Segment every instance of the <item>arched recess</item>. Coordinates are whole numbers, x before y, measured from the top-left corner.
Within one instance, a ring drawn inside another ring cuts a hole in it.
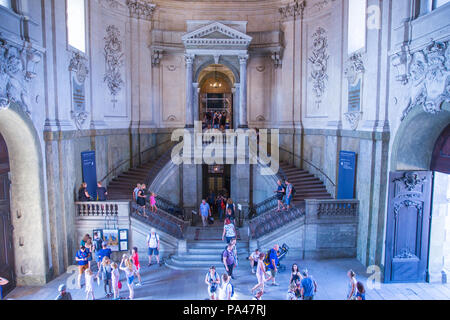
[[[445,102],[442,106],[442,111],[437,114],[426,113],[423,109],[418,107],[410,112],[410,114],[404,119],[399,128],[395,137],[392,149],[391,164],[391,171],[399,171],[418,170],[429,171],[431,166],[432,156],[436,141],[450,122],[450,104]]]
[[[232,71],[234,78],[235,83],[240,83],[240,71],[235,67],[233,63],[224,58],[221,58],[219,64],[220,64],[226,67],[230,70]],[[196,69],[194,76],[195,81],[199,82],[200,80],[201,72],[209,66],[211,65],[215,65],[216,64],[214,60],[215,59],[206,59],[206,61],[205,61],[199,65]]]
[[[18,105],[11,103],[10,108],[0,110],[0,132],[6,143],[9,154],[11,178],[11,209],[13,229],[13,242],[17,285],[44,285],[49,278],[48,272],[47,245],[45,214],[43,162],[41,148],[37,133],[31,120]]]
[[[450,174],[450,123],[444,130],[441,134],[436,142],[432,156],[431,169],[433,171],[441,172],[443,173]]]

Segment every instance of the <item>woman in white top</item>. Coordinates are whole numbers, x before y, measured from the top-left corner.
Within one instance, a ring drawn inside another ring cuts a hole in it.
[[[208,294],[211,300],[218,300],[218,290],[220,283],[220,277],[217,273],[214,265],[209,269],[209,271],[206,275],[205,280],[205,282],[208,286]]]
[[[232,285],[229,281],[230,279],[228,275],[227,274],[223,274],[222,277],[222,284],[221,289],[219,295],[219,299],[222,300],[232,300],[232,295],[233,289]]]
[[[349,270],[347,274],[349,278],[347,296],[347,300],[356,300],[357,286],[356,274],[355,273],[353,270]]]
[[[133,285],[134,279],[135,274],[136,276],[137,270],[131,258],[128,258],[125,254],[124,256],[120,264],[120,265],[119,269],[122,270],[126,273],[127,283],[129,290],[130,293],[129,298],[131,301],[134,297],[134,289]],[[125,267],[123,267],[124,262],[125,263]]]
[[[86,293],[86,300],[88,300],[90,295],[92,295],[92,300],[96,300],[95,299],[93,288],[93,283],[95,276],[90,268],[85,271],[85,275],[86,287],[85,289]]]
[[[115,262],[111,264],[112,268],[111,276],[112,282],[113,291],[114,295],[114,300],[118,300],[119,298],[119,282],[120,274],[119,272],[117,262],[116,264]]]
[[[265,253],[260,253],[257,266],[256,275],[258,283],[252,288],[252,296],[256,289],[260,288],[260,291],[264,292],[264,283],[271,278],[266,279],[266,275],[264,262],[263,261],[265,257]]]
[[[225,220],[222,238],[222,242],[226,236],[226,240],[227,244],[231,242],[232,239],[236,237],[236,231],[234,226],[235,225],[231,223],[230,219],[225,219]]]

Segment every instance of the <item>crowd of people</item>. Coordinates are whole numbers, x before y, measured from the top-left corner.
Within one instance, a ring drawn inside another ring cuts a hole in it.
[[[116,300],[120,299],[119,292],[122,287],[120,279],[120,272],[124,271],[129,294],[128,299],[134,299],[134,286],[142,286],[141,273],[140,275],[141,266],[139,260],[138,247],[133,247],[130,255],[124,254],[119,264],[112,260],[112,250],[108,247],[108,243],[103,240],[98,232],[94,232],[93,240],[87,233],[80,242],[80,247],[76,254],[75,259],[77,263],[79,272],[77,280],[77,289],[82,289],[82,284],[81,282],[84,274],[85,282],[86,301],[90,299],[95,300],[94,289],[94,283],[96,280],[99,287],[102,282],[106,298],[112,298]],[[147,237],[148,257],[148,268],[152,265],[153,256],[155,256],[158,265],[161,266],[159,255],[160,245],[160,238],[153,227]],[[66,290],[66,286],[62,284],[59,288],[60,293],[56,299],[59,300],[72,300],[71,295]],[[96,263],[92,263],[94,257]],[[136,278],[138,283],[134,284]]]
[[[227,114],[224,110],[224,112],[216,111],[208,111],[204,113],[203,124],[203,129],[219,129],[223,132],[227,129],[229,129],[229,119],[227,118]]]

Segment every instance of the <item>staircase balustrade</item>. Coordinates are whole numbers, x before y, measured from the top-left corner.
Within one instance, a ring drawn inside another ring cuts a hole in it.
[[[75,202],[76,214],[78,216],[111,216],[128,215],[128,202],[124,202],[116,201],[112,202],[108,201],[104,202],[98,202],[90,201],[88,202]]]

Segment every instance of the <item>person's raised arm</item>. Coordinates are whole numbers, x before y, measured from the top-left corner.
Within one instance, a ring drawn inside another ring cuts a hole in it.
[[[222,236],[222,240],[223,242],[226,232],[225,225],[224,227]]]

